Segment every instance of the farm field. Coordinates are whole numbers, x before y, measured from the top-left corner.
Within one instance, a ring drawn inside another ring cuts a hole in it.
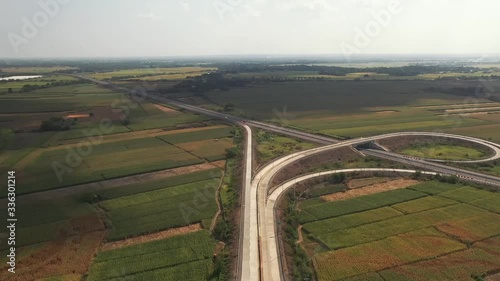
[[[122,93],[54,73],[48,68],[39,70],[42,78],[0,84],[0,171],[15,169],[19,179],[17,193],[32,201],[19,203],[18,253],[20,273],[14,280],[114,280],[228,280],[237,246],[231,245],[237,233],[241,167],[241,131],[212,119],[174,107],[149,101],[135,102]],[[411,272],[436,280],[464,280],[500,270],[500,251],[488,249],[500,246],[500,194],[460,184],[447,184],[436,181],[421,182],[422,178],[404,179],[406,185],[380,191],[379,186],[393,184],[392,175],[373,173],[369,177],[337,182],[333,177],[305,192],[298,217],[300,245],[312,260],[319,280],[417,280]],[[141,68],[140,64],[129,69],[101,72],[112,68],[87,63],[85,75],[129,87],[153,85],[150,92],[222,111],[229,102],[235,104],[234,114],[345,139],[391,132],[412,130],[447,131],[500,141],[496,128],[500,126],[500,103],[481,95],[472,102],[460,90],[468,91],[477,86],[477,79],[487,73],[452,73],[397,77],[371,72],[357,72],[338,77],[311,72],[288,72],[258,73],[232,72],[232,64],[223,64],[221,72],[194,78],[215,71],[216,67],[181,67]],[[254,129],[257,165],[283,155],[312,148],[317,145]],[[402,167],[396,163],[359,155],[347,150],[298,163],[310,171],[357,167]],[[405,153],[416,156],[456,160],[485,157],[485,152],[468,147],[437,145],[408,149]],[[52,118],[62,118],[69,129],[41,131],[41,123]],[[30,68],[19,68],[17,73],[30,73]],[[38,85],[41,89],[26,89],[28,84]],[[278,176],[289,178],[297,175],[292,172]],[[250,82],[243,87],[239,82],[240,77]],[[50,86],[50,82],[62,82],[64,86]],[[480,168],[500,172],[496,166]],[[6,245],[2,245],[0,253],[6,257]],[[327,197],[333,193],[343,194],[337,198]],[[500,81],[493,81],[493,87],[500,87]],[[57,199],[41,200],[53,194]],[[6,210],[0,208],[4,222]],[[0,200],[6,200],[2,191]]]
[[[27,193],[59,187],[66,186],[136,174],[202,163],[204,161],[181,149],[166,143],[156,138],[145,138],[135,140],[115,142],[92,146],[91,153],[80,155],[74,150],[69,150],[63,147],[56,150],[45,151],[30,163],[20,173],[24,178],[21,188],[21,193]],[[66,156],[71,154],[75,162],[67,162]],[[121,159],[118,163],[115,159]]]
[[[124,79],[139,78],[142,80],[177,80],[186,78],[188,76],[198,76],[205,73],[215,70],[215,68],[201,67],[174,67],[170,68],[139,68],[133,69],[119,70],[111,72],[107,72],[90,74],[89,76],[93,78],[106,80],[109,79]]]
[[[60,71],[76,69],[76,67],[64,66],[50,66],[38,67],[34,66],[36,67],[2,67],[0,68],[1,72],[5,73],[18,75],[29,74],[42,74]]]
[[[24,179],[22,193],[27,193],[61,187],[149,172],[226,159],[226,149],[233,147],[232,134],[232,127],[219,126],[171,131],[157,131],[153,134],[136,135],[128,140],[124,135],[117,137],[110,135],[103,138],[93,146],[91,140],[86,140],[85,146],[91,145],[91,153],[79,155],[78,150],[83,148],[81,142],[77,143],[38,149],[26,152],[27,155],[21,155],[5,153],[5,163],[9,163],[11,159],[19,159],[13,166],[19,170]],[[78,162],[76,166],[69,166],[66,157]],[[57,175],[56,171],[60,173],[61,181]],[[115,159],[122,159],[117,163]]]
[[[176,134],[166,134],[160,137],[161,139],[165,141],[173,144],[177,144],[193,142],[201,141],[209,139],[217,139],[224,138],[232,136],[232,132],[234,129],[230,127],[224,126],[220,126],[218,127],[209,127],[202,130],[198,130],[194,131],[192,130],[188,132],[180,132]]]
[[[218,149],[208,149],[214,140],[211,135],[199,137],[200,143],[183,148],[166,142],[156,137],[162,135],[175,135],[177,129],[185,129],[187,133],[191,127],[200,127],[200,131],[213,124],[209,119],[202,116],[175,110],[161,105],[144,102],[140,104],[132,102],[121,94],[89,84],[76,84],[35,90],[31,92],[15,94],[15,98],[5,95],[1,96],[0,121],[4,126],[1,131],[2,139],[0,157],[0,170],[5,171],[8,167],[18,169],[24,178],[21,184],[22,193],[26,193],[148,172],[225,159],[225,149],[232,146],[229,127],[214,126],[214,136],[225,138],[217,143]],[[70,129],[40,132],[41,122],[52,118],[62,118]],[[156,129],[156,134],[149,136],[148,131]],[[106,137],[116,135],[108,141]],[[116,159],[124,160],[117,163]]]
[[[20,199],[17,205],[17,215],[18,220],[16,241],[18,266],[15,275],[7,277],[8,272],[3,270],[0,274],[0,279],[17,281],[34,280],[50,276],[59,276],[71,274],[78,276],[83,275],[100,245],[104,241],[106,234],[104,222],[95,208],[78,197],[67,197],[56,200],[46,200],[33,203],[25,203]],[[5,244],[0,246],[1,260],[5,264],[7,253],[6,249],[7,245]],[[2,207],[2,217],[4,220],[8,210]]]
[[[25,85],[30,85],[45,86],[49,83],[75,83],[79,80],[70,76],[56,75],[47,75],[42,75],[42,77],[27,79],[23,80],[7,81],[0,81],[0,93],[9,93],[10,88],[13,92],[17,92],[22,90]]]
[[[316,198],[307,199],[299,205],[303,236],[308,238],[301,243],[313,260],[315,270],[319,281],[332,280],[474,280],[472,276],[481,276],[500,269],[500,251],[487,251],[487,249],[498,247],[500,231],[500,216],[499,212],[500,194],[467,186],[448,184],[435,181],[427,181],[404,189],[363,196],[342,201],[326,202]]]
[[[154,178],[131,183],[124,183],[105,189],[95,192],[101,200],[108,200],[140,193],[148,192],[169,187],[183,185],[195,182],[199,182],[211,179],[220,179],[222,172],[220,168],[215,168],[211,162],[211,168],[198,171],[190,171],[194,166],[183,167],[186,172],[178,175],[165,177],[166,178]],[[173,171],[173,169],[169,169],[168,171]]]
[[[273,71],[251,72],[242,72],[235,74],[226,74],[225,76],[230,79],[239,78],[249,79],[268,78],[272,77],[274,79],[295,79],[299,80],[310,79],[332,80],[345,81],[353,80],[358,81],[371,81],[375,80],[380,81],[387,81],[430,80],[456,78],[468,79],[473,78],[483,78],[500,75],[500,71],[497,69],[495,70],[478,71],[470,73],[451,72],[445,73],[439,73],[423,74],[408,76],[396,76],[385,73],[369,72],[352,72],[345,75],[332,75],[322,74],[318,71],[310,71],[306,70],[302,71]],[[350,64],[337,65],[333,64],[313,64],[315,65],[330,66],[351,67]],[[367,65],[361,67],[372,67]],[[397,64],[391,64],[392,67]]]
[[[21,267],[14,280],[28,280],[50,276],[61,276],[72,274],[79,278],[86,273],[92,258],[103,242],[150,233],[155,233],[159,230],[172,229],[179,225],[192,225],[206,219],[209,225],[217,207],[215,200],[215,187],[219,184],[222,174],[221,169],[213,168],[207,170],[182,174],[161,179],[157,179],[122,185],[100,191],[78,194],[67,197],[34,202],[19,203],[17,217],[21,221],[16,243]],[[214,243],[207,230],[197,235],[185,237],[190,241],[200,238],[203,243]],[[199,244],[186,243],[181,232],[175,240],[179,247],[196,247],[196,251],[200,251]],[[194,266],[194,262],[200,258],[200,252],[196,252],[186,267]],[[140,212],[148,218],[162,218],[148,225],[141,216]],[[172,249],[172,253],[181,255],[190,251]],[[212,257],[213,248],[202,257]],[[0,253],[6,253],[6,245],[1,245]],[[207,260],[202,264],[212,266],[211,260]],[[127,218],[127,223],[120,222],[119,218]],[[105,213],[96,211],[102,207],[106,209]],[[7,213],[6,209],[2,209],[2,219]],[[44,262],[47,258],[50,264],[47,268]],[[49,253],[55,253],[49,257],[45,256]]]
[[[180,81],[176,80],[160,80],[154,81],[154,83],[144,80],[150,77],[146,76],[141,78],[142,80],[135,79],[121,80],[114,80],[113,83],[119,85],[132,89],[138,87],[143,87],[145,83],[152,84],[151,87],[148,86],[150,90],[149,91],[153,93],[157,93],[161,91],[170,89],[174,86]]]
[[[115,250],[101,252],[95,259],[89,271],[88,281],[109,280],[122,280],[128,278],[135,280],[182,280],[191,281],[208,280],[213,270],[211,261],[215,248],[215,242],[208,231],[199,231],[191,234],[181,235],[166,239],[123,248]]]
[[[95,88],[96,86],[85,84],[62,86],[44,89],[40,89],[23,93],[0,95],[1,102],[0,113],[4,114],[9,113],[26,113],[49,112],[68,112],[86,109],[100,105],[110,105],[115,100],[119,98],[122,94],[114,93],[106,89]]]
[[[463,88],[477,86],[477,81],[416,81],[309,81],[256,84],[251,87],[210,92],[206,94],[210,99],[221,107],[227,103],[234,103],[236,112],[251,118],[281,123],[301,129],[341,137],[358,137],[391,132],[415,130],[428,131],[439,129],[452,132],[474,130],[483,126],[498,126],[497,122],[472,115],[453,115],[445,110],[459,106],[465,109],[498,106],[487,99],[476,98],[473,104],[466,103],[463,96],[450,94],[443,92],[455,88]],[[495,130],[476,130],[484,138],[497,138]],[[213,109],[214,105],[199,99],[193,99],[200,105]]]
[[[172,110],[165,109],[158,105],[148,102],[144,102],[135,106],[129,106],[127,117],[127,128],[133,131],[137,131],[158,128],[174,128],[191,127],[204,126],[204,121],[208,121],[211,119],[204,116]]]
[[[203,126],[209,119],[203,116],[171,110],[164,110],[161,106],[147,102],[137,103],[131,101],[122,94],[118,93],[89,84],[78,84],[37,90],[25,93],[0,95],[0,121],[4,127],[17,132],[18,139],[27,138],[21,133],[29,133],[38,131],[42,121],[55,117],[61,117],[71,122],[71,129],[55,132],[48,145],[63,140],[83,138],[96,135],[102,135],[158,128],[168,128],[173,129],[178,127]]]
[[[211,219],[215,214],[217,210],[215,191],[219,185],[220,179],[215,178],[202,181],[168,187],[152,191],[117,198],[100,202],[99,206],[106,211],[106,214],[112,224],[112,229],[108,239],[111,240],[118,240],[143,234],[156,232],[175,227],[179,227],[200,222],[205,219]]]
[[[111,106],[113,102],[122,98],[120,94],[88,84],[62,86],[36,90],[31,92],[11,94],[0,96],[1,105],[0,110],[0,121],[5,129],[16,132],[15,139],[11,142],[25,148],[26,142],[43,134],[52,134],[55,140],[60,139],[83,136],[83,131],[87,129],[86,134],[96,134],[95,131],[105,134],[130,131],[122,124],[121,119],[124,114],[120,108],[114,111]],[[39,132],[42,121],[60,117],[65,119],[67,123],[72,129],[57,132],[53,131]],[[109,120],[104,131],[100,125],[101,120]]]

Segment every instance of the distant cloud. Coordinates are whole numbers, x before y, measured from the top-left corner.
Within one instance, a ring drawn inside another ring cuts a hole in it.
[[[144,19],[154,21],[161,21],[162,18],[159,16],[150,11],[149,13],[145,14],[144,13],[140,14],[139,14],[135,17],[139,19]]]
[[[295,0],[291,1],[290,0],[286,1],[278,2],[278,8],[279,8],[286,11],[305,8],[311,11],[338,11],[338,8],[334,5],[325,0]]]
[[[191,9],[191,4],[190,6],[189,0],[180,0],[178,1],[182,8],[187,12],[189,12]]]

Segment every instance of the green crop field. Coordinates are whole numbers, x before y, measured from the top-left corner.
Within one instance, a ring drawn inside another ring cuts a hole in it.
[[[476,281],[487,272],[496,272],[500,267],[500,237],[495,237],[474,244],[472,248],[454,253],[435,258],[430,260],[413,263],[381,271],[380,274],[386,280],[396,281],[403,280],[475,280],[471,277],[477,277]],[[421,279],[415,279],[416,275]]]
[[[97,73],[88,76],[98,79],[135,78],[148,77],[146,80],[176,79],[183,79],[188,76],[196,76],[215,70],[214,68],[200,67],[175,67],[171,68],[137,68],[133,69],[119,70],[111,72]]]
[[[122,280],[126,279],[137,280],[170,280],[174,281],[181,280],[191,281],[207,280],[209,274],[211,269],[211,258],[214,252],[215,247],[215,243],[209,232],[205,231],[200,231],[191,234],[183,235],[157,241],[145,243],[120,249],[103,252],[97,255],[89,271],[88,281],[110,280]]]
[[[384,192],[343,201],[335,202],[331,202],[309,206],[303,210],[319,219],[323,219],[345,215],[377,208],[426,196],[424,193],[406,189],[397,190]],[[307,222],[306,220],[301,220],[302,223]]]
[[[220,63],[209,59],[195,66],[180,67],[176,62],[141,63],[120,61],[78,62],[77,67],[38,63],[47,67],[1,67],[1,75],[43,75],[38,78],[20,81],[0,82],[0,171],[15,170],[18,178],[17,235],[19,270],[16,280],[116,281],[129,280],[230,280],[237,244],[234,240],[237,223],[241,153],[223,162],[239,148],[240,135],[236,127],[224,125],[212,118],[148,100],[136,101],[124,93],[57,72],[70,71],[130,88],[147,86],[149,93],[235,115],[344,139],[401,131],[441,131],[473,136],[500,142],[500,104],[497,93],[487,94],[486,90],[500,88],[498,77],[493,77],[487,86],[478,89],[478,79],[500,74],[499,69],[438,71],[419,66],[401,76],[360,69],[348,74],[296,67],[305,71],[267,71],[276,65]],[[376,177],[339,183],[314,184],[304,195],[288,219],[298,219],[291,230],[285,228],[286,238],[285,253],[294,253],[291,263],[301,263],[299,270],[309,266],[303,258],[310,257],[318,280],[413,280],[414,272],[428,280],[467,280],[500,271],[500,194],[463,185],[428,181],[405,188],[329,203],[321,196],[388,179]],[[283,155],[315,147],[309,143],[254,129],[256,166]],[[453,160],[480,159],[487,154],[466,145],[437,145],[406,148],[404,153],[415,156]],[[307,168],[311,171],[335,167],[394,167],[400,164],[360,156],[354,160],[338,161]],[[360,62],[352,65],[398,67],[411,62]],[[500,174],[497,163],[466,167]],[[0,252],[5,263],[7,245],[1,245]],[[6,219],[6,209],[0,206],[0,219]],[[287,243],[295,238],[301,239],[300,245]],[[48,120],[59,122],[59,126],[47,126]],[[113,128],[103,130],[103,120]],[[4,65],[30,65],[10,62]],[[6,202],[4,189],[0,199]]]
[[[194,127],[204,126],[204,122],[210,118],[194,114],[175,111],[164,112],[149,102],[135,103],[122,94],[89,84],[77,84],[36,90],[31,92],[0,95],[0,120],[6,128],[19,132],[17,137],[24,138],[22,133],[35,131],[40,128],[42,121],[48,120],[53,117],[62,117],[71,122],[71,129],[53,132],[54,135],[45,145],[57,144],[61,141],[83,139],[93,136],[128,132],[159,128],[174,129],[179,126],[186,127]]]
[[[465,104],[464,97],[430,90],[437,88],[447,89],[455,87],[477,87],[476,81],[416,81],[317,81],[288,82],[269,84],[257,84],[247,88],[241,88],[207,93],[207,96],[221,108],[228,103],[234,103],[236,112],[251,118],[276,122],[289,126],[340,137],[355,137],[409,130],[430,131],[437,129],[448,131],[474,130],[482,126],[499,126],[492,121],[465,115],[452,116],[445,112],[449,106]],[[478,130],[472,133],[480,137],[500,139],[495,130]],[[214,109],[214,104],[209,104],[204,100],[193,98],[198,104]],[[474,105],[468,107],[481,107],[481,103],[492,102],[485,99],[478,99]],[[429,108],[429,106],[442,105],[442,109]],[[500,86],[496,80],[494,86]]]
[[[500,251],[486,251],[499,243],[500,227],[499,203],[500,194],[467,186],[428,181],[405,189],[391,191],[335,202],[325,202],[317,198],[309,199],[300,204],[302,230],[309,240],[319,244],[321,249],[308,252],[314,262],[314,266],[319,281],[330,280],[424,280],[419,278],[425,276],[425,280],[467,280],[464,276],[481,276],[488,272],[500,269]],[[418,271],[418,275],[413,275],[413,270]],[[447,279],[451,276],[457,277],[453,279]]]
[[[20,193],[27,193],[59,187],[113,178],[165,169],[202,163],[203,161],[181,149],[166,143],[156,138],[143,138],[126,141],[119,141],[90,146],[90,150],[84,150],[88,147],[80,148],[86,153],[78,153],[78,147],[71,149],[64,148],[46,151],[29,164],[25,170],[20,172],[24,179]],[[57,177],[56,170],[61,176]],[[120,159],[119,163],[115,159]]]
[[[165,129],[185,128],[203,126],[209,119],[199,115],[172,110],[163,110],[160,106],[145,102],[139,104],[131,102],[121,94],[89,84],[79,84],[37,90],[32,92],[19,94],[13,99],[8,95],[0,97],[0,113],[7,113],[1,117],[7,127],[2,131],[2,135],[6,134],[9,140],[7,150],[0,153],[2,171],[9,164],[20,169],[25,181],[21,184],[25,193],[125,176],[135,174],[206,162],[225,159],[225,149],[233,145],[229,138],[216,143],[211,143],[206,140],[230,135],[230,127],[216,127],[208,135],[200,132],[178,137],[174,134],[165,133],[166,136],[188,141],[193,138],[206,141],[196,145],[187,145],[186,149],[179,148],[158,139],[144,137],[139,140],[136,136],[130,143],[120,141],[116,138],[117,142],[100,144],[103,135],[122,133],[160,128]],[[61,117],[72,122],[71,129],[57,132],[36,132],[42,122],[53,117]],[[55,146],[72,142],[71,147],[62,147],[48,150],[39,147]],[[56,174],[56,170],[63,174],[62,180]],[[82,152],[75,152],[79,148]]]
[[[74,230],[72,226],[77,218],[97,217],[97,211],[89,204],[80,200],[76,197],[67,197],[65,198],[58,198],[58,200],[46,200],[33,203],[25,203],[20,200],[17,203],[17,209],[16,216],[19,222],[17,231],[16,246],[20,248],[44,242],[51,241],[58,238],[63,231],[68,235],[75,235],[77,231]],[[2,215],[1,218],[6,219],[7,212],[6,208],[0,209]],[[3,243],[0,247],[0,251],[4,251],[9,245]],[[100,229],[98,225],[95,225],[96,229]],[[35,233],[38,235],[31,235]]]
[[[386,238],[381,240],[369,243],[357,245],[349,248],[329,252],[317,255],[315,258],[318,270],[318,280],[337,280],[347,277],[370,272],[375,272],[379,270],[409,263],[438,256],[443,255],[468,248],[465,244],[459,242],[451,239],[446,235],[432,228],[424,228],[424,229]]]
[[[382,221],[359,226],[354,228],[344,229],[336,232],[319,235],[318,238],[332,249],[342,248],[386,238],[395,235],[424,228],[454,220],[475,216],[483,215],[489,213],[478,208],[463,204],[459,204],[437,209],[429,210],[413,214],[409,214],[405,216],[392,218]]]
[[[54,75],[44,75],[41,77],[22,80],[0,81],[0,93],[7,93],[11,94],[9,90],[16,94],[23,93],[23,87],[26,85],[36,86],[47,87],[47,84],[52,83],[71,82],[73,85],[78,79],[70,76]],[[85,82],[81,81],[82,85]]]
[[[211,179],[220,179],[222,173],[219,168],[213,169],[191,173],[154,180],[137,183],[121,185],[120,186],[102,190],[97,193],[103,199],[107,200],[139,193],[152,191],[164,188],[169,187],[191,183]]]
[[[467,202],[470,204],[496,213],[500,213],[500,196],[496,195],[493,195],[489,196],[478,199],[471,201]]]
[[[84,137],[84,133],[91,135],[93,131],[100,131],[99,134],[105,134],[130,131],[121,122],[120,118],[123,113],[119,107],[115,113],[112,107],[113,103],[123,99],[122,94],[117,93],[88,84],[79,84],[35,90],[30,92],[0,95],[0,112],[2,115],[2,123],[4,127],[17,132],[16,137],[22,138],[29,133],[37,133],[43,121],[49,120],[50,118],[57,117],[65,118],[71,127],[69,130],[54,132],[55,136],[54,141],[61,139]],[[109,119],[113,126],[113,128],[100,129],[100,122],[105,119]],[[80,117],[76,119],[71,116]],[[86,118],[79,118],[85,115]]]
[[[444,131],[450,133],[464,135],[471,136],[494,141],[498,143],[500,142],[500,126],[497,122],[492,124],[486,124],[469,127],[467,126],[461,127],[463,126],[454,127],[445,129]]]
[[[216,139],[185,143],[178,144],[179,147],[201,158],[207,159],[209,161],[214,161],[221,160],[226,158],[226,150],[234,146],[232,140],[233,139],[226,138],[222,139]]]
[[[439,193],[439,196],[448,198],[456,201],[463,202],[468,202],[487,197],[491,197],[491,192],[480,190],[470,187],[462,187],[457,189],[450,191]]]
[[[18,75],[26,74],[30,74],[35,75],[53,72],[67,70],[76,69],[75,67],[63,66],[53,66],[51,67],[46,66],[42,67],[4,67],[0,68],[0,71],[6,73]]]
[[[426,193],[432,195],[438,194],[444,192],[454,190],[458,188],[462,187],[462,185],[452,184],[443,183],[436,181],[428,181],[409,187],[409,189],[410,189]]]
[[[427,210],[444,207],[450,205],[457,204],[457,202],[449,199],[443,198],[436,196],[429,196],[410,201],[396,204],[391,207],[401,212],[406,214],[415,213]]]
[[[348,73],[345,75],[332,75],[320,74],[319,71],[308,70],[298,71],[291,70],[287,71],[273,71],[251,72],[242,72],[234,74],[226,74],[225,77],[231,79],[238,78],[249,79],[273,77],[275,79],[312,79],[335,80],[344,81],[348,80],[365,81],[371,81],[375,80],[379,81],[388,80],[394,81],[401,80],[405,81],[412,80],[432,80],[444,78],[482,78],[491,76],[500,75],[500,71],[479,71],[467,73],[454,72],[442,73],[438,74],[436,73],[422,74],[410,76],[396,76],[385,73],[369,72],[356,72]],[[314,64],[312,65],[330,66],[351,67],[355,65],[354,67],[372,67],[376,64]],[[379,65],[390,65],[390,67],[394,67],[396,65],[403,65],[399,63],[385,63]]]
[[[93,254],[102,242],[102,239],[117,240],[191,224],[203,222],[203,226],[208,227],[217,210],[215,199],[215,190],[220,182],[222,171],[217,168],[144,182],[138,182],[92,192],[65,199],[61,198],[41,204],[19,205],[18,217],[24,221],[18,225],[18,259],[28,259],[44,251],[51,255],[47,260],[57,264],[66,262],[65,257],[72,258],[72,255],[86,254],[88,249]],[[97,175],[96,180],[101,180],[110,177],[139,173],[156,165],[154,160],[158,158],[158,168],[165,169],[176,159],[186,156],[193,159],[198,163],[203,162],[195,156],[158,138],[150,137],[146,134],[137,134],[142,137],[125,140],[114,136],[103,143],[92,147],[90,155],[83,157],[82,166],[85,170],[75,169],[68,182],[87,182]],[[210,241],[201,243],[189,234],[179,236],[187,239],[177,239],[178,247],[150,255],[151,260],[143,260],[152,267],[145,271],[143,265],[131,266],[129,260],[121,259],[129,270],[127,274],[139,280],[206,280],[214,269],[212,258],[215,245],[209,233],[205,231],[204,236]],[[55,176],[51,170],[50,163],[58,159],[64,161],[68,153],[67,148],[77,149],[76,143],[69,145],[44,149],[33,161],[24,161],[27,165],[28,169],[20,169],[24,176],[32,172],[33,183],[36,179],[40,182],[24,187],[19,184],[19,191],[28,192],[45,187],[39,183],[50,184]],[[116,261],[98,262],[101,267],[89,272],[95,281],[104,276],[108,280],[121,280],[123,276],[115,276],[114,270],[108,270]],[[48,279],[82,278],[85,272],[78,271],[78,274],[55,276]],[[108,221],[106,225],[101,221],[103,212],[98,215],[97,206],[103,207]],[[209,141],[218,135],[207,134],[201,142]],[[175,131],[163,132],[159,129],[155,134],[176,135]],[[85,201],[97,199],[103,201],[93,206]],[[51,254],[56,244],[62,247],[56,255]],[[167,261],[160,259],[166,253],[172,258]],[[4,257],[7,253],[5,247],[1,247],[0,252]],[[93,167],[98,174],[88,174]],[[75,251],[72,245],[77,245],[82,250]],[[222,134],[229,127],[220,127]],[[152,108],[146,108],[143,112],[151,112]],[[90,259],[81,266],[88,266]],[[44,174],[43,169],[51,172]],[[208,242],[212,246],[204,247]],[[105,232],[105,226],[110,230]],[[116,158],[124,161],[117,162]],[[100,270],[105,272],[95,273]]]
[[[187,113],[173,112],[175,113],[164,113],[156,115],[148,116],[136,117],[132,116],[130,124],[126,126],[134,131],[151,129],[156,128],[175,128],[179,125],[184,124],[194,123],[198,123],[209,120],[209,118],[195,114]]]
[[[235,130],[231,127],[220,127],[211,129],[192,132],[181,133],[170,135],[166,135],[159,137],[163,140],[170,143],[175,144],[190,142],[200,141],[210,139],[224,138],[232,136],[232,131]]]
[[[113,227],[108,239],[113,240],[121,239],[142,234],[154,232],[174,227],[178,227],[198,222],[204,219],[212,218],[217,210],[217,206],[215,202],[215,190],[221,179],[212,179],[175,186],[118,198],[101,202],[100,207],[106,210],[107,216],[111,220]]]
[[[260,119],[278,119],[273,109],[288,117],[283,110],[285,105],[291,122],[295,124],[294,119],[319,118],[329,115],[333,117],[347,114],[351,115],[365,113],[369,113],[371,108],[374,113],[397,107],[460,103],[463,99],[457,96],[435,93],[424,92],[423,89],[438,85],[438,83],[425,81],[409,81],[401,82],[383,81],[352,82],[348,81],[336,82],[321,81],[319,82],[288,82],[273,84],[263,84],[250,88],[234,89],[227,92],[214,92],[209,95],[211,99],[220,104],[233,103],[237,109],[243,110],[247,115]],[[416,91],[423,91],[418,95],[410,94]],[[307,97],[308,103],[303,101]],[[283,95],[287,96],[283,100]]]
[[[392,208],[388,207],[384,207],[376,209],[362,212],[351,214],[341,216],[312,222],[304,224],[303,227],[304,230],[309,233],[313,233],[316,235],[333,232],[343,229],[350,228],[361,225],[373,222],[380,221],[394,217],[403,215],[404,214]]]

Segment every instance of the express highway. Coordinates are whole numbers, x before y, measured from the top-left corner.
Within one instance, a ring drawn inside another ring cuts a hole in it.
[[[157,102],[164,103],[242,126],[245,130],[246,139],[245,144],[244,179],[242,190],[242,214],[240,226],[240,245],[238,261],[238,280],[245,281],[284,281],[280,261],[280,257],[277,246],[278,242],[274,212],[275,202],[285,192],[287,188],[293,185],[293,181],[274,188],[270,184],[273,177],[280,171],[289,165],[306,157],[319,153],[323,153],[343,147],[354,146],[387,138],[406,136],[424,136],[449,138],[472,142],[487,147],[492,151],[492,155],[485,159],[455,162],[476,163],[494,160],[500,158],[500,145],[472,137],[432,132],[402,132],[342,141],[326,136],[309,133],[243,118],[205,109],[155,95],[148,95],[147,98]],[[324,144],[325,146],[315,148],[291,154],[275,160],[259,169],[257,173],[252,177],[252,135],[250,127],[254,127],[297,138]],[[370,149],[362,152],[366,154],[421,168],[426,173],[435,173],[453,175],[466,180],[492,185],[500,188],[500,178],[445,165],[434,159],[423,159]],[[82,76],[77,76],[113,89],[130,93],[129,89]],[[328,171],[332,174],[336,171]]]

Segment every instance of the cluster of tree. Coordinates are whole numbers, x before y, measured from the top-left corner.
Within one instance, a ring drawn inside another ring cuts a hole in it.
[[[334,66],[312,65],[297,64],[283,65],[274,65],[253,63],[241,64],[230,64],[224,65],[219,68],[220,73],[234,74],[239,73],[275,72],[294,71],[313,71],[323,75],[345,76],[350,73],[365,72],[372,72],[391,75],[392,76],[413,76],[423,74],[434,74],[450,72],[463,73],[468,73],[481,70],[479,68],[466,66],[438,65],[427,65],[417,64],[398,67],[370,67],[366,68],[346,67]]]
[[[345,183],[346,177],[347,176],[343,173],[336,173],[332,175],[329,180],[329,183],[334,184],[338,184]]]
[[[65,119],[61,117],[52,117],[48,120],[42,121],[40,128],[40,131],[63,131],[68,130],[72,127],[70,127],[70,123]],[[74,119],[73,122],[75,122]]]
[[[218,90],[226,91],[233,87],[245,87],[248,82],[244,79],[234,78],[225,78],[222,73],[212,72],[213,73],[206,74],[196,77],[182,81],[165,91],[169,93],[182,92],[201,92],[199,93],[207,92],[213,90]]]
[[[469,73],[479,71],[479,68],[473,67],[456,66],[436,65],[421,65],[417,64],[415,65],[411,65],[400,67],[382,67],[368,68],[364,71],[370,72],[374,72],[392,75],[393,76],[414,76],[424,74],[436,74],[449,72],[460,73]]]
[[[456,176],[451,176],[436,174],[434,177],[434,179],[444,183],[457,184],[459,182],[459,178]]]
[[[34,84],[26,84],[22,87],[20,91],[23,92],[28,92],[40,89],[42,89],[59,86],[64,86],[68,85],[81,84],[82,82],[78,80],[71,80],[69,81],[62,81],[46,82],[48,83],[42,85]],[[10,94],[13,91],[9,91]]]

